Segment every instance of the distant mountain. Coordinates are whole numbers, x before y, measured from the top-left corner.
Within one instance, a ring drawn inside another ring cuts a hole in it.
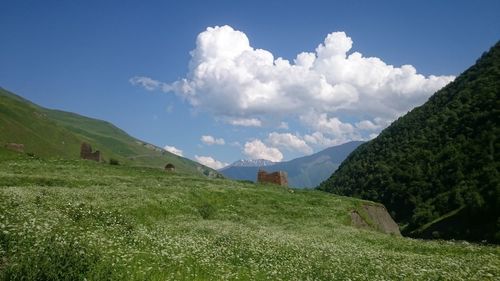
[[[329,177],[333,171],[337,169],[340,164],[355,148],[359,146],[362,142],[358,141],[354,141],[337,146],[331,147],[311,155],[294,159],[289,161],[275,163],[265,160],[253,164],[251,160],[238,161],[231,165],[218,171],[226,177],[239,180],[247,180],[256,181],[258,169],[261,167],[268,172],[279,171],[286,171],[288,175],[289,186],[300,188],[311,188],[316,186]],[[245,162],[245,166],[240,164]]]
[[[83,116],[73,113],[56,110],[46,109],[31,102],[4,89],[0,88],[0,147],[7,143],[19,143],[24,144],[25,152],[30,152],[42,157],[52,157],[72,159],[79,158],[81,141],[89,142],[95,150],[100,150],[105,160],[112,158],[122,163],[137,166],[145,166],[162,168],[167,162],[175,165],[177,171],[188,173],[215,176],[217,172],[194,161],[175,155],[160,148],[132,137],[122,130],[108,122]]]
[[[231,167],[264,167],[272,165],[273,165],[277,162],[273,162],[265,159],[261,159],[249,160],[243,159],[235,162],[219,170],[221,171],[227,169]]]
[[[358,197],[383,203],[392,214],[396,221],[405,226],[403,233],[411,236],[476,240],[500,243],[500,41],[453,82],[434,94],[424,105],[416,108],[393,123],[376,138],[355,150],[331,177],[320,185],[320,189],[342,195]]]

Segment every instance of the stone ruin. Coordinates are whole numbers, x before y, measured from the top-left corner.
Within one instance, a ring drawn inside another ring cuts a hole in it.
[[[270,183],[279,185],[284,186],[288,186],[287,173],[283,171],[279,171],[271,173],[267,173],[267,172],[261,169],[259,169],[258,174],[258,178],[257,176],[258,183]]]
[[[6,143],[4,147],[7,149],[14,151],[20,152],[24,152],[24,144],[12,143]]]
[[[175,170],[175,166],[173,164],[170,163],[166,164],[165,169],[164,167],[165,171],[170,172],[176,171]]]
[[[91,160],[99,162],[101,162],[101,156],[100,151],[98,151],[92,152],[92,148],[91,145],[85,142],[82,142],[81,147],[80,157],[83,159]]]

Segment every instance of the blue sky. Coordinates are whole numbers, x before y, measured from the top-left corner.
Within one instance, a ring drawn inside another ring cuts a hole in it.
[[[182,150],[184,156],[216,167],[243,158],[266,158],[272,160],[287,160],[321,150],[329,146],[356,139],[370,139],[397,117],[423,102],[434,92],[463,71],[500,38],[500,1],[177,1],[37,1],[1,1],[0,6],[0,86],[47,107],[70,111],[109,121],[136,137],[162,147],[166,145]]]

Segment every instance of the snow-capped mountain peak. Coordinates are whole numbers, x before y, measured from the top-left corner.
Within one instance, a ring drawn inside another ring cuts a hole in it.
[[[230,167],[261,167],[268,166],[276,164],[276,162],[268,161],[270,160],[260,159],[242,159],[235,162],[230,165],[223,168],[224,169],[226,169]]]

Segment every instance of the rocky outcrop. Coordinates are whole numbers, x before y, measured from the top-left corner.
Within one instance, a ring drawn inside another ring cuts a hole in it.
[[[387,234],[392,234],[396,235],[401,236],[400,232],[399,227],[392,218],[383,205],[374,205],[364,204],[359,211],[352,211],[350,215],[351,217],[351,223],[353,226],[361,228],[374,229]]]
[[[83,159],[91,160],[99,162],[101,161],[101,156],[100,151],[98,151],[92,152],[92,148],[91,145],[85,142],[82,142],[81,146],[80,157]]]
[[[261,169],[258,172],[258,174],[257,178],[259,183],[270,183],[279,185],[284,186],[288,186],[287,173],[283,171],[274,172],[272,173],[268,173]]]

